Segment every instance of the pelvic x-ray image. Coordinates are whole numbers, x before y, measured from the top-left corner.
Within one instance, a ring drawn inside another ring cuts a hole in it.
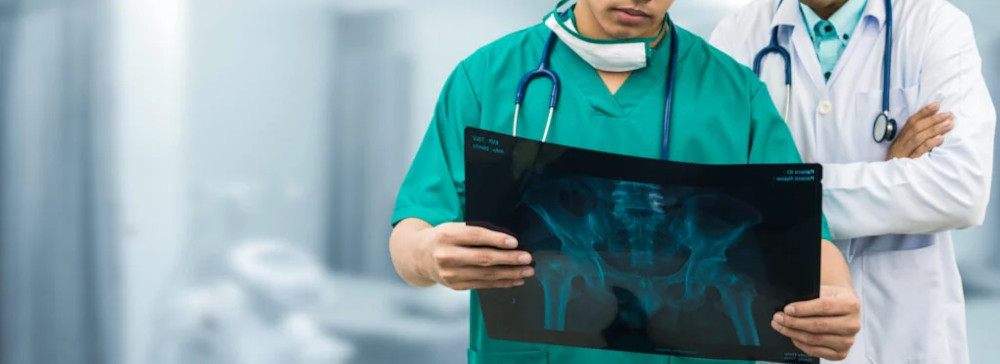
[[[821,223],[821,170],[819,165],[765,165],[705,166],[629,157],[548,144],[470,128],[466,130],[466,216],[468,223],[512,234],[520,240],[520,248],[533,254],[536,275],[523,286],[510,289],[477,291],[489,335],[494,339],[719,359],[743,359],[817,364],[769,326],[773,314],[789,303],[818,297]]]

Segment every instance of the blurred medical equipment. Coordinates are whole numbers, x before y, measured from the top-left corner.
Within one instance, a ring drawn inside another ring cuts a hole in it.
[[[166,299],[166,310],[150,362],[160,364],[339,364],[395,361],[403,352],[415,362],[431,362],[465,347],[468,333],[468,294],[437,289],[414,295],[411,288],[375,279],[330,275],[315,258],[292,244],[268,241],[248,241],[237,244],[214,259],[207,259],[202,262],[209,269],[195,268],[196,274],[189,279],[195,283],[170,294]]]
[[[885,21],[886,27],[883,59],[882,112],[876,118],[873,125],[873,138],[876,143],[889,142],[893,141],[898,131],[896,120],[890,117],[890,82],[892,55],[893,14],[891,0],[884,0],[887,11]],[[781,45],[778,39],[778,33],[781,25],[776,25],[772,29],[770,44],[755,55],[753,66],[754,73],[761,77],[761,65],[766,55],[777,54],[782,58],[785,75],[785,98],[784,117],[787,119],[790,112],[792,79],[792,67],[790,55],[787,49]],[[784,0],[778,2],[779,9]]]
[[[176,296],[167,298],[167,313],[161,322],[164,326],[162,335],[156,341],[158,346],[152,356],[152,361],[167,364],[193,363],[214,364],[328,364],[348,363],[354,351],[348,342],[323,330],[312,314],[314,308],[329,296],[334,289],[319,263],[306,254],[287,244],[271,242],[247,242],[230,250],[225,258],[226,274],[212,277],[200,284],[185,289]]]

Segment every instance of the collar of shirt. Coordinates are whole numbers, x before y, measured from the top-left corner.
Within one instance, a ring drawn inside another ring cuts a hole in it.
[[[864,13],[868,0],[848,0],[844,5],[827,20],[820,18],[809,6],[800,3],[800,8],[810,36],[814,44],[818,49],[820,43],[825,40],[838,39],[845,47],[853,34]]]
[[[809,7],[800,3],[800,11],[816,52],[824,78],[828,83],[837,64],[856,28],[861,21],[867,4],[867,0],[849,0],[827,20],[822,19]]]
[[[804,15],[798,1],[792,0],[780,1],[774,17],[772,20],[770,27],[774,27],[781,26],[794,28],[800,26],[806,26],[804,19]],[[863,7],[862,19],[870,18],[875,20],[880,28],[883,25],[886,17],[886,8],[883,1],[864,1],[868,4]],[[853,32],[853,28],[848,30]]]

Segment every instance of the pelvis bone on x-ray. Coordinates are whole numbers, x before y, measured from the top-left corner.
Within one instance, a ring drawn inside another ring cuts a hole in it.
[[[743,235],[746,230],[760,223],[763,216],[751,205],[724,194],[701,189],[619,181],[582,177],[569,177],[539,181],[523,192],[522,203],[541,217],[550,233],[562,243],[556,251],[540,251],[535,254],[537,276],[545,295],[545,330],[567,330],[567,307],[570,301],[583,295],[616,307],[616,291],[624,290],[638,302],[638,307],[630,312],[610,312],[634,327],[644,327],[651,316],[657,315],[658,326],[675,327],[686,312],[703,309],[712,288],[716,293],[715,307],[729,318],[741,345],[761,345],[751,310],[756,291],[752,280],[727,265],[727,252]]]

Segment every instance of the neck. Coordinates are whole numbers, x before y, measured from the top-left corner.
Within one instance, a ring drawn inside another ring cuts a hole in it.
[[[849,0],[837,0],[825,6],[821,5],[808,5],[821,19],[827,20],[841,8]]]
[[[579,1],[573,10],[576,20],[577,31],[583,36],[596,39],[619,39],[606,31],[599,23],[593,10],[590,6],[589,1]],[[650,44],[655,48],[665,37],[669,31],[661,32],[661,27],[654,27],[635,38],[651,38],[660,35],[658,39]]]

